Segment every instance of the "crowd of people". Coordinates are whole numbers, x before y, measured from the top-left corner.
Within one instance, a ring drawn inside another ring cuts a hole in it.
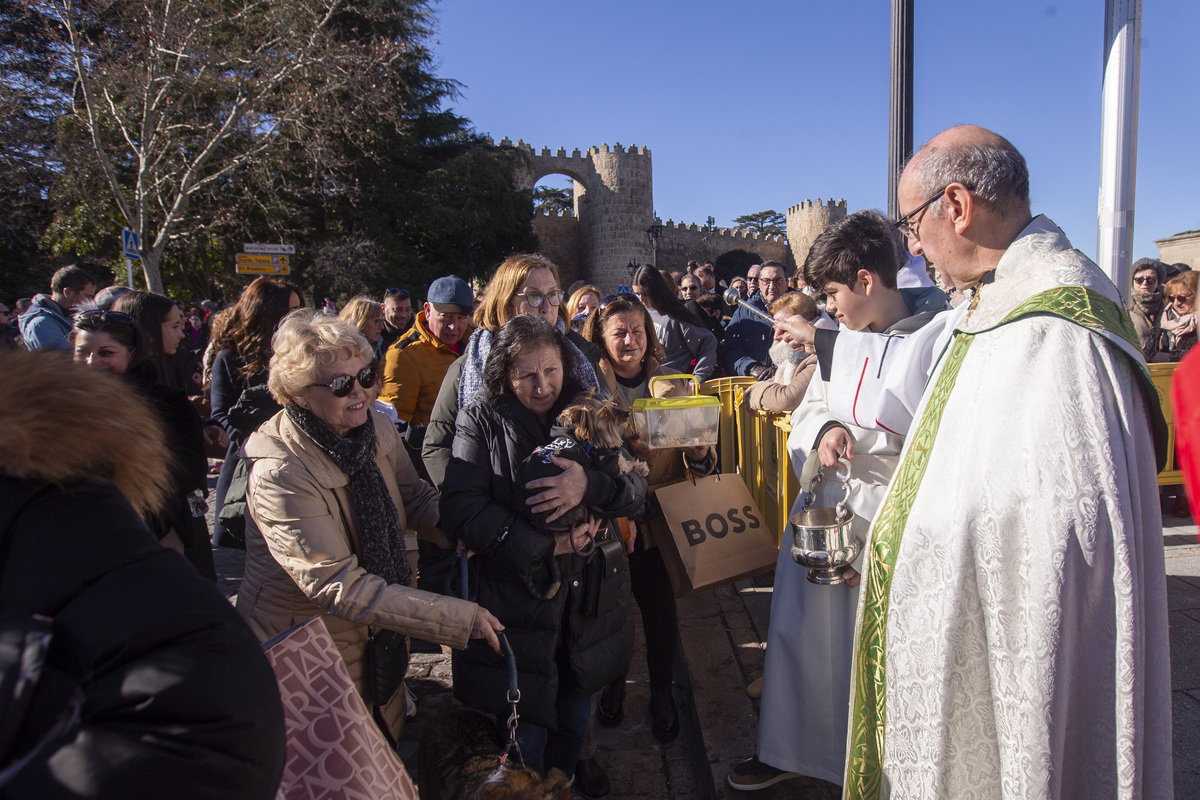
[[[280,779],[284,743],[279,698],[257,645],[316,615],[330,633],[357,692],[393,746],[414,703],[403,682],[410,637],[452,649],[454,695],[509,735],[508,671],[500,634],[514,652],[522,698],[517,738],[528,767],[563,771],[588,798],[610,793],[590,723],[622,725],[636,605],[645,635],[652,735],[671,742],[681,729],[671,685],[679,641],[675,596],[659,546],[671,537],[655,491],[721,469],[714,446],[649,449],[628,421],[636,400],[673,395],[716,376],[751,376],[750,408],[793,415],[788,454],[803,484],[848,462],[855,530],[868,550],[839,587],[807,582],[784,546],[776,570],[757,753],[729,770],[731,788],[752,791],[804,775],[844,785],[846,797],[958,797],[1010,787],[1017,796],[1169,796],[1171,745],[1154,406],[1140,376],[1147,362],[1180,360],[1195,343],[1196,272],[1144,258],[1135,264],[1130,306],[1048,219],[1029,213],[1029,173],[1013,145],[989,131],[964,125],[941,134],[915,154],[900,182],[901,220],[861,210],[820,233],[799,270],[769,260],[727,280],[741,300],[728,308],[714,265],[691,262],[684,271],[638,266],[627,294],[580,282],[564,291],[557,266],[538,253],[509,256],[482,287],[450,274],[432,282],[423,301],[396,287],[312,309],[299,285],[261,276],[232,303],[183,304],[162,295],[98,283],[78,266],[60,268],[46,293],[0,308],[0,424],[11,455],[0,472],[1,615],[79,647],[46,650],[46,678],[21,706],[0,697],[0,785],[20,796],[57,796],[51,785],[92,797],[133,787],[222,786],[229,797],[269,797]],[[246,550],[235,613],[215,590],[214,546]],[[606,447],[582,440],[582,419],[617,434]],[[843,489],[826,479],[815,500],[832,507]],[[223,451],[213,493],[208,455]],[[31,581],[33,559],[53,580]],[[99,432],[67,434],[88,418]]]

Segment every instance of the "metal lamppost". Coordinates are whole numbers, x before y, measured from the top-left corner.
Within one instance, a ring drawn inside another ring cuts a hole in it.
[[[708,245],[709,255],[708,261],[713,262],[713,235],[715,228],[715,218],[711,215],[707,217],[705,229],[705,235],[702,240]]]
[[[656,214],[646,231],[653,250],[653,259],[654,265],[657,269],[657,249],[660,236],[664,226],[660,218]]]

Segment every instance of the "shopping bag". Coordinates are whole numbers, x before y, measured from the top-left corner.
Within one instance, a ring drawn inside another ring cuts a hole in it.
[[[352,683],[346,665],[324,625],[316,616],[266,642],[262,647],[275,672],[285,714],[288,758],[276,800],[316,800],[340,798],[416,800],[419,795],[404,767],[376,725]]]
[[[774,568],[778,553],[776,541],[740,475],[726,473],[678,483],[656,490],[656,496],[670,531],[669,541],[658,541],[675,593],[679,597],[770,571]]]

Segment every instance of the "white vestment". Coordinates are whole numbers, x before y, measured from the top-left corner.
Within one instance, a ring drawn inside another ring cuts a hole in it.
[[[758,760],[774,767],[840,784],[844,778],[851,680],[851,662],[858,589],[844,585],[822,586],[807,581],[806,570],[790,556],[791,534],[784,532],[774,579],[758,736]],[[845,424],[855,442],[855,455],[851,465],[851,496],[848,507],[857,517],[852,524],[853,533],[865,542],[870,522],[883,497],[903,444],[902,437]],[[825,424],[842,421],[828,411],[825,381],[812,381],[800,406],[792,413],[788,450],[795,473],[799,478]],[[827,468],[817,487],[813,507],[834,507],[843,497],[844,489],[834,470]],[[805,482],[791,513],[798,513],[809,484]]]
[[[1047,218],[1037,217],[1008,248],[972,312],[965,303],[891,348],[887,371],[862,369],[866,355],[883,351],[879,337],[843,332],[835,344],[830,408],[857,410],[859,423],[909,433],[898,469],[872,527],[856,636],[846,798],[1170,798],[1173,779],[1165,576],[1153,439],[1139,352],[1113,285]]]

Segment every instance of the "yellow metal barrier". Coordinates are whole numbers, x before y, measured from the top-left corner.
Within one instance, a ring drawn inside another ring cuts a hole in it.
[[[1167,424],[1168,434],[1168,450],[1166,467],[1158,474],[1158,482],[1160,486],[1183,484],[1183,477],[1175,462],[1175,430],[1174,415],[1171,397],[1171,386],[1177,363],[1157,363],[1149,365],[1150,376],[1158,394],[1161,408]]]
[[[719,446],[723,471],[738,470],[778,542],[788,533],[788,514],[801,488],[793,470],[787,448],[787,439],[791,432],[790,415],[751,411],[744,402],[746,387],[755,381],[748,378],[724,378],[706,382],[702,388],[703,393],[717,395],[722,401]],[[1159,486],[1182,484],[1182,475],[1175,463],[1175,427],[1171,396],[1171,385],[1176,363],[1150,364],[1150,372],[1168,428],[1168,457],[1166,466],[1158,477]]]
[[[716,396],[721,402],[721,411],[719,427],[719,443],[718,447],[721,469],[728,472],[734,471],[738,460],[737,447],[738,437],[736,427],[736,410],[738,402],[737,392],[738,388],[753,384],[756,380],[751,377],[734,376],[714,379],[707,381],[700,386],[699,393]]]

